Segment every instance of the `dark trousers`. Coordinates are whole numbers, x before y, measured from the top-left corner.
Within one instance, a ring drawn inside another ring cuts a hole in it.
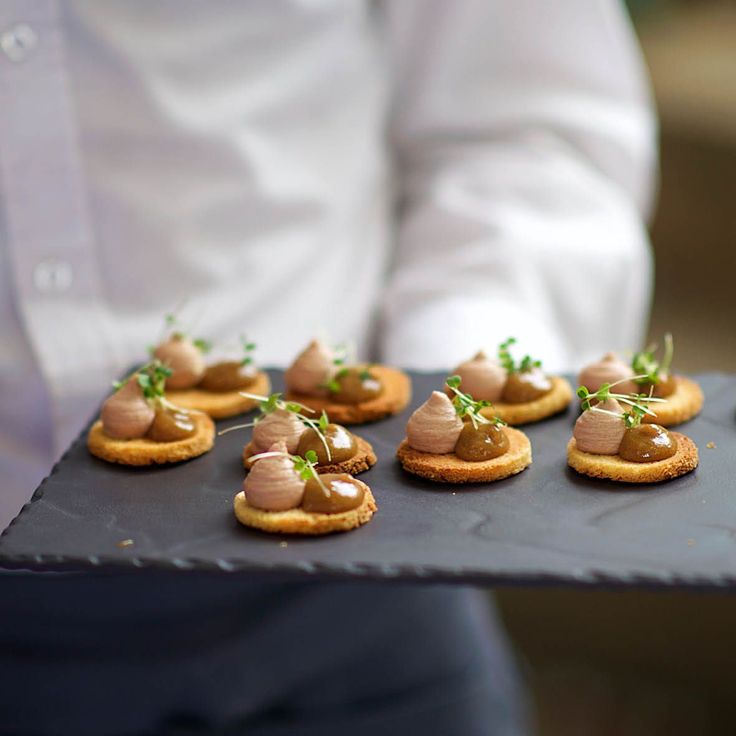
[[[460,736],[519,736],[526,734],[524,696],[506,640],[484,595],[466,588],[372,583],[257,583],[226,576],[142,572],[94,576],[0,573],[0,734],[98,736],[210,734],[260,736],[410,736],[414,734]]]

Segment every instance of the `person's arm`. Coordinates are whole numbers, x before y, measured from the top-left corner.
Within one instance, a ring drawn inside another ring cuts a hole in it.
[[[399,185],[398,244],[384,302],[382,350],[386,359],[412,367],[445,368],[475,352],[480,345],[492,347],[511,334],[519,338],[519,349],[543,359],[548,369],[570,368],[612,349],[637,348],[645,330],[650,297],[651,258],[644,222],[652,197],[657,132],[639,51],[623,7],[614,0],[451,0],[410,0],[385,4],[390,56],[395,82],[390,133],[396,156]]]

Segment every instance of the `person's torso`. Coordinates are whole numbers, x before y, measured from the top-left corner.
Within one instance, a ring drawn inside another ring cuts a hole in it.
[[[258,343],[259,362],[284,365],[315,332],[366,345],[388,251],[389,192],[384,144],[385,78],[372,8],[364,3],[273,1],[247,3],[157,2],[100,3],[82,0],[67,4],[45,3],[27,23],[38,38],[27,58],[11,66],[13,74],[0,75],[3,99],[22,100],[1,129],[3,146],[12,147],[14,160],[1,172],[6,220],[0,239],[7,260],[2,269],[2,324],[7,336],[0,353],[0,457],[13,451],[12,435],[54,422],[56,453],[71,439],[116,374],[145,355],[146,346],[158,336],[164,315],[185,301],[183,313],[201,335],[220,342],[245,334]],[[49,177],[33,169],[37,156],[64,150]],[[22,133],[41,120],[43,140]],[[37,456],[26,461],[29,478],[39,473]],[[37,398],[48,389],[50,400],[42,412]],[[47,218],[54,218],[53,228],[33,232]],[[27,179],[22,164],[32,162]],[[62,166],[77,168],[69,177]]]

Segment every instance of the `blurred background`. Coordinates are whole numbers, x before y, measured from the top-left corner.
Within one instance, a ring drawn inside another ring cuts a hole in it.
[[[540,736],[669,736],[736,733],[736,684],[732,672],[736,656],[736,597],[716,594],[513,589],[499,592],[498,599],[508,627],[525,662],[536,703]],[[649,333],[655,342],[668,330],[675,334],[675,363],[681,371],[736,370],[736,337],[732,323],[736,312],[736,0],[630,0],[629,5],[651,74],[661,122],[661,177],[659,203],[651,231],[656,257],[656,291]]]

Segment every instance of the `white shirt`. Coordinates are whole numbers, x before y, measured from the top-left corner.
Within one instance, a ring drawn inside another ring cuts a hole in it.
[[[655,127],[639,54],[624,12],[615,0],[452,0],[408,0],[380,3],[337,0],[263,0],[246,3],[203,1],[0,0],[0,528],[12,517],[100,400],[111,380],[143,354],[159,332],[163,315],[186,298],[183,318],[196,321],[196,334],[222,341],[244,333],[257,342],[260,363],[285,365],[316,332],[338,341],[356,339],[363,354],[374,346],[385,360],[409,367],[448,368],[483,345],[491,348],[510,334],[552,370],[575,367],[609,349],[636,348],[643,334],[650,289],[650,257],[643,221],[651,199]]]

